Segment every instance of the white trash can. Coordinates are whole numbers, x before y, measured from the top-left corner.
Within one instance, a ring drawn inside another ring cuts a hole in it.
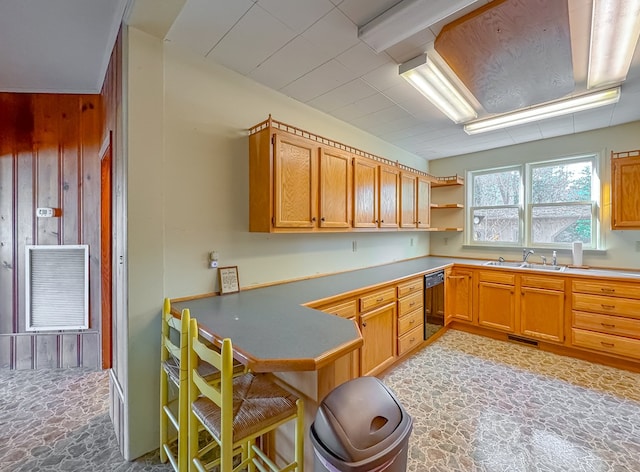
[[[315,452],[314,471],[319,472],[376,472],[380,471],[393,472],[406,472],[408,442],[412,428],[412,420],[392,392],[376,377],[360,377],[347,382],[332,390],[321,403],[309,433]]]

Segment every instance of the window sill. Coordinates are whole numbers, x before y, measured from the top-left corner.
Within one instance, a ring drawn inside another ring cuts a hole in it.
[[[520,253],[525,249],[532,249],[537,252],[542,252],[540,253],[555,251],[559,254],[572,254],[572,249],[570,248],[546,246],[542,247],[532,246],[514,246],[508,245],[486,244],[463,244],[461,248],[466,249],[494,251],[496,250],[509,251]],[[583,249],[583,254],[592,255],[607,255],[607,249]]]

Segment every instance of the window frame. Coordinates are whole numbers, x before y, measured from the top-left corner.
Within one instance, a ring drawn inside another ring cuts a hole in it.
[[[466,206],[468,210],[466,219],[467,223],[466,228],[468,228],[466,237],[468,244],[480,246],[491,246],[496,244],[488,241],[474,241],[472,231],[473,226],[474,210],[510,208],[517,208],[518,220],[518,229],[519,239],[515,242],[500,242],[500,246],[518,247],[522,245],[521,241],[524,229],[523,222],[524,177],[523,174],[523,166],[519,165],[511,165],[494,168],[467,172],[467,182],[470,182],[468,193],[468,200],[471,204]],[[474,196],[473,190],[475,181],[473,177],[482,175],[509,172],[515,170],[519,171],[519,181],[518,204],[487,206],[473,206]]]
[[[477,247],[532,247],[566,249],[571,249],[571,242],[561,243],[533,242],[533,232],[532,215],[535,207],[564,206],[591,206],[591,242],[583,244],[586,250],[601,250],[602,241],[601,187],[599,169],[601,157],[600,153],[593,152],[538,161],[526,162],[520,164],[468,171],[466,177],[468,184],[466,212],[465,245]],[[582,201],[539,203],[532,203],[533,191],[533,171],[537,168],[557,166],[591,161],[592,174],[591,179],[591,194],[592,200]],[[475,210],[485,209],[512,208],[518,206],[519,230],[519,240],[515,242],[475,241],[473,237],[473,216]],[[518,205],[474,206],[474,176],[499,173],[517,169],[520,173],[520,192]]]

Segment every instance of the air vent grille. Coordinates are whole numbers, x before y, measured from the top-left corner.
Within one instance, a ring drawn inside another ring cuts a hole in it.
[[[48,246],[26,246],[26,331],[47,330],[67,330],[88,329],[88,245],[70,245]]]

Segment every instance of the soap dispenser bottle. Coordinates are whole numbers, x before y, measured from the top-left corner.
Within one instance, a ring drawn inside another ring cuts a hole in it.
[[[552,265],[555,266],[557,265],[557,252],[555,249],[552,254]]]

